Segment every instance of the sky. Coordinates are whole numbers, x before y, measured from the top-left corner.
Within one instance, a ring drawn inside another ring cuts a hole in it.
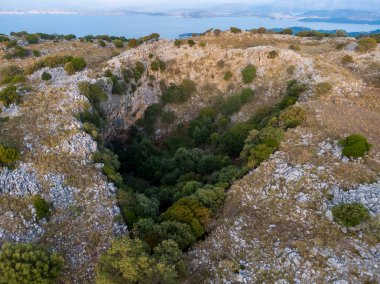
[[[122,8],[127,9],[142,10],[159,11],[173,9],[187,9],[191,8],[206,9],[214,6],[218,6],[224,4],[246,4],[258,6],[269,5],[271,8],[278,9],[284,8],[298,10],[329,9],[348,9],[371,10],[380,10],[380,0],[281,0],[226,0],[161,0],[0,0],[0,9],[4,10],[17,9],[63,9],[67,10],[74,9],[99,10],[109,10]]]

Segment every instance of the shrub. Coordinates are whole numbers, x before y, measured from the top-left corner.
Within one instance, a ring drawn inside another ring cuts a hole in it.
[[[230,29],[231,34],[232,33],[237,34],[242,32],[242,30],[240,28],[232,27]]]
[[[140,80],[145,71],[145,65],[141,62],[137,62],[134,69],[133,68],[133,72],[134,78],[136,82]]]
[[[356,226],[365,221],[369,220],[370,216],[369,211],[363,204],[356,202],[352,203],[345,203],[333,206],[331,210],[332,212],[334,221],[339,223],[347,227],[352,227]]]
[[[88,82],[78,82],[78,87],[80,94],[88,98],[92,106],[98,111],[100,111],[100,103],[106,101],[108,97],[99,84],[100,83],[96,83],[92,84]]]
[[[347,157],[351,157],[355,158],[362,157],[370,150],[371,146],[371,144],[367,142],[366,138],[358,134],[353,134],[339,141],[339,144],[343,147],[342,152],[343,155]]]
[[[232,156],[236,156],[240,153],[243,148],[244,144],[244,140],[245,140],[250,130],[253,129],[254,125],[244,122],[236,124],[225,132],[223,134],[220,139],[219,145],[223,151],[227,153]]]
[[[159,59],[156,60],[151,63],[151,69],[154,71],[160,71],[158,70],[165,71],[166,69],[166,63],[163,61]]]
[[[113,43],[116,48],[123,48],[124,46],[124,45],[123,41],[119,40],[120,39],[116,39],[112,41]],[[129,43],[128,44],[129,46]]]
[[[341,60],[341,63],[345,65],[351,64],[354,63],[353,57],[349,55],[344,55]]]
[[[338,50],[342,50],[346,45],[345,43],[339,43],[336,45],[336,49]]]
[[[289,49],[296,51],[301,51],[301,47],[297,45],[291,44],[289,47]]]
[[[85,59],[81,57],[73,57],[70,61],[73,65],[75,71],[82,71],[86,66],[87,65]]]
[[[72,75],[75,74],[75,70],[74,66],[72,62],[67,62],[64,67],[64,69],[68,75]]]
[[[315,92],[318,96],[322,96],[328,94],[332,91],[333,87],[332,86],[329,82],[323,82],[316,84],[314,87]]]
[[[99,40],[98,43],[99,46],[101,47],[105,47],[106,45],[106,44],[103,40]]]
[[[23,77],[23,70],[17,66],[13,65],[12,65],[5,67],[0,70],[0,78],[1,78],[0,82],[1,84],[16,83],[20,81],[18,78]]]
[[[42,56],[41,55],[40,51],[36,50],[32,50],[32,52],[33,56],[38,57]]]
[[[9,49],[12,48],[16,47],[18,46],[17,41],[11,40],[13,41],[10,41],[6,42],[5,46],[7,46],[5,47]]]
[[[30,34],[28,35],[27,35],[25,39],[26,39],[26,41],[30,44],[34,44],[38,43],[39,39],[40,38],[36,35]]]
[[[358,40],[358,44],[357,51],[360,52],[370,52],[376,50],[377,46],[378,45],[376,40],[372,38],[369,37]]]
[[[249,88],[245,88],[238,94],[232,95],[226,98],[219,107],[220,112],[224,115],[231,115],[234,113],[238,112],[244,104],[248,102],[253,96],[254,95],[254,91],[253,90]]]
[[[12,104],[19,104],[21,101],[21,97],[17,92],[17,87],[13,85],[10,85],[0,91],[0,101],[2,101],[4,105],[4,106],[8,107]]]
[[[132,38],[128,40],[127,45],[128,48],[136,48],[139,44],[138,40],[134,38]]]
[[[268,58],[273,59],[277,57],[278,57],[278,52],[275,50],[273,50],[269,52],[268,57]]]
[[[48,81],[52,79],[52,75],[51,74],[47,72],[43,72],[41,76],[41,79],[44,81]]]
[[[0,144],[0,165],[5,166],[7,166],[12,164],[16,161],[17,161],[19,157],[19,151],[11,147],[7,147]]]
[[[174,42],[174,45],[179,48],[182,44],[182,41],[178,39],[177,38]]]
[[[36,219],[38,220],[45,219],[43,218],[47,219],[50,217],[51,213],[51,205],[43,198],[39,195],[35,195],[33,198],[33,207],[35,208],[36,212]]]
[[[55,281],[59,275],[64,263],[62,257],[55,253],[51,253],[41,247],[31,244],[18,243],[18,244],[5,243],[2,246],[0,253],[0,267],[1,283],[7,283],[11,284],[22,283],[37,283],[46,284],[55,282]]]
[[[187,42],[190,47],[194,46],[195,45],[195,41],[193,40],[188,40]]]
[[[304,108],[300,106],[293,106],[291,107],[290,107],[280,114],[279,119],[280,126],[286,128],[293,128],[299,125],[305,120],[306,116],[306,112]]]
[[[226,71],[224,74],[224,75],[223,79],[227,81],[229,81],[233,76],[232,72],[230,71]]]
[[[179,86],[173,84],[168,87],[166,91],[162,94],[161,99],[162,103],[164,104],[173,103],[178,104],[183,103],[188,100],[191,96],[196,90],[196,87],[194,82],[188,79],[184,79]]]
[[[0,34],[0,43],[5,42],[9,42],[10,40],[7,36],[3,35]]]
[[[246,66],[242,71],[242,76],[244,84],[248,84],[254,82],[252,81],[256,78],[256,74],[257,70],[255,66],[250,64],[251,65]]]
[[[213,34],[214,32],[214,35],[218,37],[218,35],[219,37],[222,32],[220,29],[214,29]]]
[[[284,29],[281,31],[281,34],[290,35],[294,34],[293,33],[292,29],[288,28]]]

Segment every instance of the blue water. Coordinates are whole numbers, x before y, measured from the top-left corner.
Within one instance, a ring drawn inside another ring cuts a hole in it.
[[[94,16],[72,15],[0,15],[0,33],[8,34],[13,31],[26,31],[32,33],[36,32],[66,34],[76,34],[77,36],[104,34],[119,36],[134,37],[140,37],[155,32],[159,33],[164,38],[174,38],[181,34],[203,32],[211,28],[218,28],[224,30],[234,26],[245,29],[257,28],[261,26],[268,28],[283,28],[297,26],[327,30],[343,29],[349,32],[360,31],[371,31],[376,29],[380,29],[380,25],[349,24],[345,24],[301,22],[287,19],[281,20],[267,18],[247,17],[196,18],[188,18],[161,16],[133,15],[123,16]]]

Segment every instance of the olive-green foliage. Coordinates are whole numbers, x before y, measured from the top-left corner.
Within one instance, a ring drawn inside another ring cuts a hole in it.
[[[378,45],[376,40],[374,38],[368,37],[367,38],[363,38],[358,41],[358,45],[357,50],[359,52],[370,52],[376,50],[377,46]]]
[[[64,69],[68,75],[72,75],[75,74],[75,70],[74,66],[72,62],[68,62],[64,65]]]
[[[15,84],[20,82],[24,82],[26,79],[24,76],[24,70],[19,67],[14,65],[10,65],[6,67],[3,67],[0,71],[0,84],[8,84],[10,83]]]
[[[185,265],[180,251],[176,243],[170,240],[162,242],[154,251],[153,256],[150,256],[149,247],[139,239],[130,239],[128,236],[120,239],[116,239],[112,244],[112,246],[105,254],[100,257],[96,270],[96,284],[121,283],[176,283],[179,276],[178,271],[185,270]]]
[[[154,71],[160,71],[158,70],[165,71],[166,69],[166,63],[163,61],[159,59],[154,60],[156,61],[151,62],[151,69]]]
[[[253,90],[249,88],[245,88],[239,93],[235,95],[231,95],[229,96],[225,99],[224,100],[219,107],[220,112],[224,115],[228,116],[239,111],[243,105],[249,101],[253,96],[254,95],[254,91]]]
[[[8,147],[0,144],[0,165],[2,166],[6,166],[11,165],[16,161],[18,160],[19,156],[19,151],[16,149],[12,147]]]
[[[10,85],[0,91],[0,101],[7,107],[8,107],[12,104],[19,104],[21,101],[21,97],[17,92],[17,87],[14,85]]]
[[[51,205],[43,198],[39,195],[35,195],[33,198],[33,207],[35,208],[36,212],[36,216],[37,220],[40,220],[46,218],[47,220],[50,216],[51,212]]]
[[[98,108],[100,103],[107,100],[107,95],[103,90],[99,84],[97,83],[92,84],[88,82],[80,82],[78,85],[79,90],[81,94],[82,95],[87,97],[92,105]]]
[[[316,84],[314,87],[315,93],[319,96],[323,96],[328,94],[332,91],[333,87],[330,82],[323,82]]]
[[[380,33],[376,33],[378,34],[372,34],[370,37],[375,39],[379,44],[380,42]],[[0,41],[1,43],[1,39]]]
[[[244,84],[248,84],[254,82],[252,81],[256,78],[256,74],[257,70],[255,66],[251,64],[247,66],[242,70],[242,76]]]
[[[216,36],[221,36],[219,35],[223,32],[219,29],[214,29],[213,34]]]
[[[297,36],[304,37],[310,37],[323,38],[325,35],[323,33],[313,30],[309,30],[305,31],[302,31],[296,34]]]
[[[287,84],[286,94],[287,94],[285,97],[276,108],[278,108],[281,110],[285,109],[287,107],[292,105],[296,103],[299,98],[301,93],[307,90],[307,85],[300,83],[296,80],[290,80]]]
[[[195,45],[196,44],[194,40],[191,39],[187,41],[188,45],[191,47]]]
[[[0,43],[5,42],[9,42],[10,41],[9,37],[4,35],[0,35]]]
[[[243,148],[244,144],[244,140],[245,140],[250,130],[254,129],[254,125],[246,122],[242,122],[236,124],[222,134],[219,144],[221,149],[225,152],[232,156],[237,156]]]
[[[25,73],[29,75],[40,69],[44,68],[45,67],[55,68],[56,67],[63,66],[68,62],[69,62],[74,58],[70,56],[49,56],[37,61],[33,64],[33,65],[26,69]]]
[[[37,35],[33,34],[28,34],[25,39],[26,39],[26,41],[30,44],[34,44],[38,43],[39,39],[39,37]]]
[[[341,63],[345,65],[354,63],[354,60],[352,56],[348,55],[344,55],[341,60]]]
[[[41,76],[41,78],[43,81],[47,81],[51,80],[52,76],[51,74],[47,72],[43,72]]]
[[[194,82],[188,79],[184,79],[178,86],[172,83],[162,95],[161,97],[161,101],[164,105],[169,103],[180,104],[186,102],[196,90],[196,86]]]
[[[278,119],[281,127],[286,128],[293,128],[301,124],[306,118],[306,112],[304,108],[300,106],[291,106],[280,114]]]
[[[233,76],[232,72],[230,71],[226,71],[224,74],[223,79],[227,81],[229,81]]]
[[[281,34],[292,35],[293,33],[292,29],[288,28],[284,29],[281,31]]]
[[[3,243],[0,253],[0,283],[5,284],[20,284],[18,283],[32,284],[36,283],[45,284],[53,283],[58,277],[63,266],[63,259],[58,254],[49,252],[45,249],[32,244],[28,244],[20,243],[16,244],[8,243]]]
[[[275,50],[273,50],[268,53],[268,58],[274,59],[274,58],[278,57],[278,52]]]
[[[244,147],[240,155],[244,159],[248,162],[247,166],[250,168],[254,167],[258,165],[269,157],[279,146],[284,135],[283,131],[278,128],[268,127],[259,131],[255,130],[250,131],[248,136],[244,142]]]
[[[106,44],[103,40],[99,40],[98,43],[100,47],[105,47],[106,45]]]
[[[369,211],[363,204],[356,202],[352,203],[345,203],[333,206],[331,210],[333,215],[334,221],[339,223],[347,227],[353,227],[358,225],[363,222],[369,220],[370,216]]]
[[[371,145],[366,139],[366,138],[358,134],[353,134],[339,141],[339,144],[343,147],[342,152],[343,155],[347,157],[351,157],[355,158],[362,157],[370,150],[371,146]]]
[[[160,105],[156,103],[151,105],[145,110],[144,114],[144,118],[142,123],[144,127],[144,128],[148,134],[153,134],[155,129],[155,125],[157,120],[161,114],[162,110]]]
[[[232,27],[230,29],[231,34],[232,33],[237,34],[242,32],[242,30],[240,28]]]
[[[289,49],[296,51],[300,51],[301,49],[301,47],[297,45],[291,44],[289,47]]]
[[[118,48],[123,48],[124,46],[124,45],[123,41],[119,40],[120,39],[116,39],[112,41],[115,47]]]
[[[6,59],[19,58],[26,58],[30,53],[30,51],[29,50],[24,48],[20,46],[15,46],[13,50],[13,52],[8,53],[4,55],[5,60]]]
[[[104,164],[103,171],[107,176],[109,180],[115,183],[116,185],[121,186],[123,182],[123,180],[121,176],[118,172],[118,171],[120,167],[120,163],[118,159],[118,156],[115,154],[110,150],[106,148],[103,148],[103,149],[93,154],[93,159],[96,163],[100,163]]]
[[[87,65],[85,59],[81,57],[73,57],[70,62],[73,64],[75,72],[76,71],[82,71]]]
[[[134,69],[133,70],[134,77],[136,82],[140,80],[145,71],[145,65],[141,62],[137,62]]]
[[[131,39],[129,39],[127,43],[128,48],[136,48],[139,44],[138,40],[133,38]]]
[[[40,51],[36,50],[32,50],[32,52],[33,56],[38,57],[42,56],[41,55]]]
[[[177,38],[174,42],[174,45],[179,48],[182,44],[182,41],[178,39]]]

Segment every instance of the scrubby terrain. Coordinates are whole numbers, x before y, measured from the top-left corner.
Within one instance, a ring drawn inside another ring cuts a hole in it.
[[[108,42],[95,38],[26,41],[22,34],[10,37],[26,50],[25,56],[14,55],[17,51],[6,41],[0,44],[0,147],[17,151],[13,155],[0,151],[0,243],[36,243],[61,255],[65,262],[58,282],[64,283],[115,283],[154,282],[219,283],[376,283],[380,281],[380,47],[357,51],[358,42],[355,38],[339,37],[322,38],[226,31],[221,33],[211,32],[183,41],[158,40],[154,37],[123,43],[123,38]],[[364,205],[365,217],[355,226],[346,226],[332,211],[340,204],[356,203]],[[342,139],[352,134],[360,134],[371,144],[357,157],[345,157]],[[175,223],[192,232],[189,242],[180,243],[183,238],[163,229]],[[108,250],[113,242],[114,251],[134,256],[115,266],[117,255]],[[128,268],[122,278],[110,278],[110,271],[122,271],[123,263]],[[178,216],[191,207],[191,216]],[[173,254],[180,249],[184,252],[184,257]],[[180,159],[191,156],[191,163]],[[147,243],[147,250],[138,239]],[[108,148],[119,155],[119,160]]]

